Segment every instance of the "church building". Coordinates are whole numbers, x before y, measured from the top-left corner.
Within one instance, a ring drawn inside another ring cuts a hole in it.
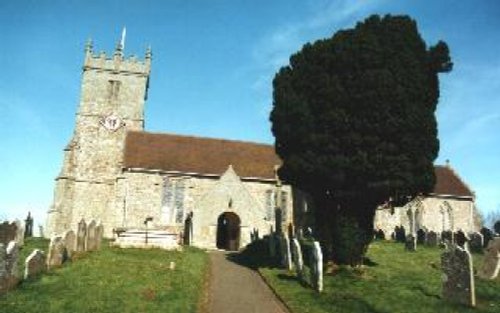
[[[95,54],[90,41],[86,44],[79,105],[73,136],[64,150],[63,167],[55,180],[54,201],[48,212],[47,236],[70,229],[76,230],[78,221],[95,219],[102,223],[105,237],[113,237],[116,231],[149,229],[174,234],[179,241],[199,247],[236,250],[248,244],[256,236],[262,237],[278,227],[284,229],[292,224],[303,227],[310,210],[302,193],[281,182],[275,173],[281,162],[271,145],[229,140],[144,132],[144,106],[147,96],[152,56],[151,49],[147,50],[143,60],[124,56],[123,38],[112,55]],[[388,229],[394,224],[405,223],[405,219],[416,218],[423,224],[429,223],[434,228],[449,228],[454,215],[454,227],[471,229],[474,198],[469,190],[463,193],[452,188],[431,196],[413,211],[415,216],[404,213],[389,216],[381,211],[375,224]],[[439,182],[441,169],[436,167]],[[436,219],[444,215],[442,224]],[[439,204],[434,199],[447,200]]]

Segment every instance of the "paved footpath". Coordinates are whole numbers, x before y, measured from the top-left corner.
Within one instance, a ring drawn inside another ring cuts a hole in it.
[[[227,259],[228,252],[216,251],[210,252],[211,270],[211,275],[209,299],[210,313],[288,313],[287,309],[275,295],[262,279],[258,273],[251,269],[233,262]]]

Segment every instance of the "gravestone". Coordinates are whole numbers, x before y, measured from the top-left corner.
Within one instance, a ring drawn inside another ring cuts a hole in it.
[[[17,219],[15,220],[16,228],[16,236],[15,240],[18,244],[19,246],[23,246],[24,244],[24,227],[21,221]]]
[[[483,236],[481,233],[477,232],[474,232],[469,235],[470,239],[470,246],[471,252],[475,252],[478,253],[482,252],[483,248]]]
[[[91,220],[91,221],[88,225],[87,229],[86,244],[86,251],[95,251],[96,249],[96,224],[95,220]]]
[[[410,251],[416,251],[417,245],[416,237],[412,234],[410,234],[406,236],[405,246],[405,250]]]
[[[63,236],[65,246],[67,251],[68,257],[70,259],[76,250],[76,236],[73,230],[69,230],[65,232]]]
[[[453,232],[449,230],[445,231],[444,230],[441,234],[441,240],[444,244],[446,242],[450,243],[454,243]]]
[[[78,252],[82,252],[86,250],[86,241],[87,227],[85,222],[83,218],[78,224],[77,233],[77,242],[76,251]]]
[[[482,268],[479,271],[478,275],[482,278],[491,280],[497,277],[500,270],[500,237],[496,237],[489,242],[488,246],[485,250],[485,255]]]
[[[11,289],[16,286],[19,281],[18,265],[19,249],[19,244],[15,240],[11,240],[8,244],[5,250],[5,245],[0,244],[0,293]]]
[[[311,278],[311,282],[315,290],[319,292],[323,291],[323,257],[321,249],[319,242],[314,241],[312,249],[310,256],[310,263],[311,271],[310,269]]]
[[[63,238],[60,236],[53,236],[49,244],[47,259],[47,268],[49,269],[60,266],[66,261],[67,257],[67,253]]]
[[[7,278],[6,257],[6,251],[5,246],[4,244],[0,242],[0,294],[4,292],[3,291],[7,290],[6,282]]]
[[[419,229],[417,232],[417,244],[422,245],[426,243],[426,239],[427,235],[426,231],[422,229]]]
[[[484,227],[482,228],[481,228],[480,232],[483,236],[483,248],[486,248],[488,245],[490,240],[491,240],[494,238],[493,233],[490,229]]]
[[[398,242],[402,242],[402,243],[406,242],[406,232],[404,227],[402,226],[396,226],[394,231],[395,235],[394,236],[396,241]]]
[[[466,244],[467,240],[468,239],[463,231],[460,230],[455,233],[455,241],[457,245],[463,248],[464,248],[465,244]]]
[[[448,301],[455,303],[463,304],[471,307],[475,306],[475,294],[472,257],[468,251],[454,244],[450,244],[441,256],[441,264],[443,272],[442,285],[443,298]]]
[[[438,235],[437,233],[433,231],[429,231],[427,234],[426,239],[426,245],[433,247],[437,246],[438,244]]]
[[[282,234],[280,242],[280,246],[282,266],[286,268],[288,270],[292,270],[292,263],[290,247],[290,242],[288,237],[286,234]]]
[[[101,246],[101,243],[103,235],[103,226],[101,222],[99,222],[96,226],[96,232],[95,230],[96,238],[96,245],[95,243],[96,250],[100,250]]]
[[[299,280],[303,280],[303,260],[301,248],[299,241],[295,238],[292,241],[292,245],[293,251],[292,255],[293,257],[293,261]]]
[[[34,277],[46,270],[46,261],[45,254],[42,250],[36,249],[26,258],[25,262],[25,266],[24,279],[34,278]]]
[[[268,237],[269,249],[269,253],[270,257],[274,258],[276,255],[276,243],[275,236],[272,232]]]
[[[4,222],[0,224],[0,243],[3,243],[5,247],[7,246],[9,242],[16,239],[17,233],[17,226],[15,222],[11,222],[5,221]]]
[[[382,229],[378,229],[375,233],[375,239],[381,240],[385,240],[385,234],[383,230]]]
[[[38,225],[39,229],[39,236],[43,238],[45,237],[44,231],[44,227],[42,225]]]

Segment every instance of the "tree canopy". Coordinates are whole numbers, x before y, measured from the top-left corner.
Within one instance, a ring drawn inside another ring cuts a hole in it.
[[[364,229],[373,226],[373,216],[377,205],[390,198],[401,201],[418,194],[432,191],[435,181],[433,162],[437,156],[439,148],[435,111],[439,96],[438,73],[451,71],[452,67],[448,46],[441,41],[428,49],[418,31],[416,22],[407,16],[373,15],[351,29],[338,31],[333,37],[304,45],[302,50],[291,56],[289,65],[280,69],[273,81],[273,109],[271,113],[272,131],[275,137],[275,150],[284,162],[278,173],[281,178],[301,189],[310,193],[317,202],[318,210],[338,221],[340,216],[351,216]]]

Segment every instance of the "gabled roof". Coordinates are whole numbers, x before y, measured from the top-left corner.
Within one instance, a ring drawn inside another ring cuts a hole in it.
[[[124,168],[137,168],[209,175],[222,175],[231,164],[239,177],[248,178],[275,179],[274,166],[280,165],[281,161],[274,151],[274,147],[270,145],[247,142],[187,136],[131,131],[127,135],[125,143]]]
[[[439,195],[449,195],[463,197],[474,197],[474,194],[471,189],[467,186],[453,169],[449,165],[443,166],[435,165],[436,184],[433,193]]]
[[[124,168],[137,168],[151,170],[171,171],[204,175],[222,175],[231,164],[239,176],[244,178],[275,179],[274,168],[281,165],[281,161],[276,154],[272,145],[230,140],[187,136],[159,133],[153,133],[134,131],[128,131],[125,144],[124,163]],[[436,182],[433,194],[463,197],[474,197],[473,193],[449,165],[443,166],[435,166]]]

